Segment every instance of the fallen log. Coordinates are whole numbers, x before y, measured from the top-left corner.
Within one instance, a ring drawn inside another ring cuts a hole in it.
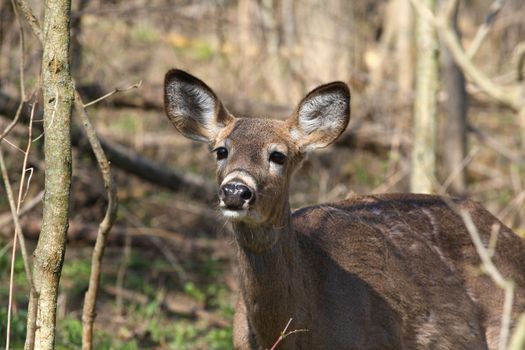
[[[134,151],[129,148],[101,137],[99,137],[102,146],[111,164],[120,169],[126,172],[149,182],[176,192],[183,192],[198,200],[208,202],[213,202],[216,197],[215,189],[201,176],[194,174],[190,174],[177,170],[168,168]],[[18,107],[19,101],[0,91],[0,115],[9,119],[13,118]],[[84,132],[78,125],[74,125],[72,129],[72,144],[76,147],[87,144],[88,142]],[[26,123],[29,119],[29,115],[30,109],[27,104],[22,110],[21,120]],[[42,119],[42,110],[38,108],[35,112],[35,120]],[[86,147],[80,147],[81,150],[92,155],[91,149]],[[42,123],[33,123],[34,127],[42,131]]]

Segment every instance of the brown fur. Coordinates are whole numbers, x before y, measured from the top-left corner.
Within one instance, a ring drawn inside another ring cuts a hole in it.
[[[337,138],[348,122],[349,96],[346,86],[336,82],[316,89],[301,102],[295,115],[285,122],[256,119],[233,119],[214,97],[215,117],[198,115],[201,108],[190,98],[191,106],[172,106],[174,102],[186,101],[188,97],[167,91],[167,114],[183,134],[196,139],[206,139],[212,148],[223,147],[228,149],[228,158],[218,161],[217,175],[219,186],[232,171],[245,174],[256,184],[254,201],[248,211],[254,215],[232,219],[237,243],[241,290],[234,319],[234,348],[239,349],[270,349],[289,320],[293,318],[290,329],[303,328],[309,330],[291,335],[278,345],[280,349],[493,349],[497,347],[504,293],[480,270],[480,260],[461,218],[438,195],[392,194],[372,196],[353,196],[344,201],[304,208],[291,213],[288,200],[289,183],[293,172],[299,165],[307,148],[325,146]],[[493,223],[502,225],[493,260],[501,273],[517,282],[512,318],[525,310],[525,242],[477,203],[467,200],[449,199],[471,214],[484,243],[488,243]],[[286,162],[280,167],[267,159],[275,147],[286,154]],[[167,88],[178,83],[179,70],[167,73]],[[196,86],[210,96],[215,96],[205,84],[193,77]],[[298,119],[302,104],[309,104],[308,112]],[[190,116],[169,112],[190,110],[198,114]],[[183,74],[184,84],[192,80]]]

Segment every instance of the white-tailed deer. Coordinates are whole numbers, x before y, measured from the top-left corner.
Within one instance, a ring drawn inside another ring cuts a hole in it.
[[[304,328],[309,331],[290,335],[279,344],[279,349],[494,349],[498,344],[504,293],[479,269],[480,261],[462,219],[439,196],[406,194],[355,196],[340,202],[307,207],[291,212],[289,202],[289,186],[292,175],[307,152],[329,145],[346,129],[350,115],[350,93],[345,83],[337,82],[320,86],[306,96],[289,119],[285,121],[233,117],[205,83],[183,71],[171,69],[165,77],[165,106],[168,118],[184,136],[208,143],[217,160],[218,195],[222,214],[232,222],[238,249],[241,288],[234,320],[234,345],[236,349],[269,349],[279,336],[289,319],[293,318],[292,329]],[[492,224],[497,223],[501,225],[493,260],[501,273],[517,282],[513,306],[513,319],[525,309],[525,242],[482,207],[472,201],[450,198],[455,205],[469,211],[485,244],[489,241]]]

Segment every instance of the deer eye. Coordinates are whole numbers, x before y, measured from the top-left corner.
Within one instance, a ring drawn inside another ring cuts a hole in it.
[[[228,150],[224,147],[219,147],[215,150],[216,154],[217,160],[221,160],[227,158],[228,154]]]
[[[270,154],[269,159],[270,161],[277,164],[282,165],[285,163],[286,159],[286,155],[283,154],[283,153],[276,151],[274,151]]]

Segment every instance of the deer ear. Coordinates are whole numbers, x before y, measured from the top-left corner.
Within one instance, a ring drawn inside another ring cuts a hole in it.
[[[234,118],[224,107],[213,91],[203,82],[199,79],[181,70],[174,69],[167,72],[165,77],[164,92],[164,99],[166,114],[177,130],[187,137],[194,140],[206,142],[211,142],[214,140],[221,129],[234,120]]]
[[[301,101],[292,117],[288,120],[288,124],[291,135],[301,151],[305,152],[328,146],[338,138],[346,128],[350,118],[350,91],[347,85],[342,82],[335,82],[320,86],[313,90]]]

